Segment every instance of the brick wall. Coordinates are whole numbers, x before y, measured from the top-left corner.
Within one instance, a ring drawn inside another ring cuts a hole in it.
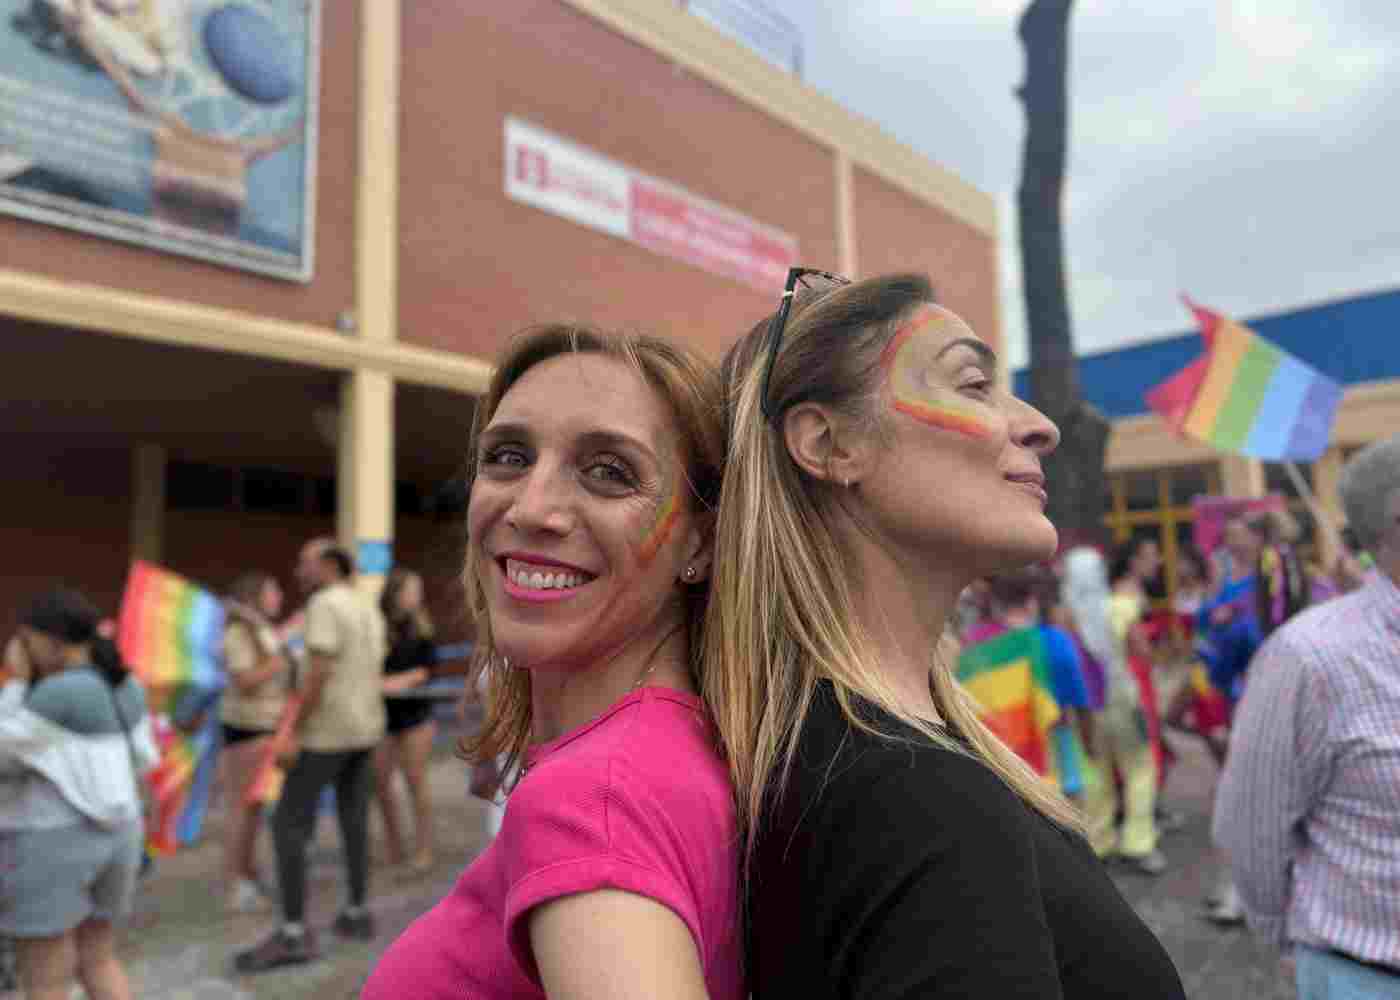
[[[420,4],[405,8],[403,94],[401,216],[401,336],[406,340],[490,358],[510,335],[527,323],[563,319],[663,333],[719,353],[775,305],[777,291],[762,293],[505,198],[503,134],[505,115],[519,117],[641,171],[666,180],[798,238],[800,258],[817,266],[836,265],[834,167],[830,151],[556,0],[524,0],[498,9],[490,5]]]
[[[27,600],[57,581],[81,590],[104,611],[115,615],[127,567],[130,514],[130,456],[125,450],[59,449],[32,440],[6,450],[5,520],[0,532],[0,637],[10,636]]]
[[[940,302],[963,317],[980,336],[999,349],[1001,343],[997,279],[997,250],[994,238],[971,227],[939,208],[918,200],[863,168],[854,169],[853,195],[858,266],[863,276],[909,270],[927,273],[931,277]]]

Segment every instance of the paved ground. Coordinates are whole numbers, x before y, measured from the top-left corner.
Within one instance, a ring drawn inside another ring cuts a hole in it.
[[[1207,755],[1195,743],[1172,737],[1172,745],[1180,750],[1182,758],[1170,774],[1164,802],[1189,817],[1187,827],[1165,838],[1161,846],[1172,867],[1157,879],[1115,873],[1115,881],[1149,926],[1158,934],[1177,965],[1188,997],[1194,1000],[1288,1000],[1297,995],[1291,981],[1283,974],[1277,954],[1259,944],[1246,928],[1220,930],[1202,918],[1204,896],[1214,888],[1217,878],[1217,862],[1209,843],[1210,803],[1215,771]]]
[[[173,858],[163,859],[143,887],[138,912],[124,944],[137,996],[153,1000],[218,1000],[225,998],[315,998],[325,1000],[354,997],[378,954],[419,913],[449,889],[463,865],[482,848],[483,807],[466,793],[466,767],[452,756],[445,736],[433,768],[439,865],[428,876],[412,880],[380,863],[374,871],[372,906],[380,931],[372,944],[349,944],[335,939],[328,928],[340,903],[341,876],[333,817],[322,817],[313,854],[310,921],[320,932],[326,957],[315,963],[253,978],[234,976],[228,964],[233,952],[256,941],[271,925],[272,915],[229,917],[222,912],[218,880],[217,814],[211,817],[211,838]],[[1185,752],[1167,787],[1167,803],[1190,816],[1188,826],[1163,842],[1173,868],[1156,880],[1125,874],[1115,876],[1121,888],[1165,944],[1178,965],[1191,1000],[1283,1000],[1294,995],[1275,958],[1257,945],[1246,930],[1220,931],[1200,918],[1201,898],[1214,883],[1216,869],[1206,840],[1212,768],[1205,756],[1182,744]],[[270,873],[271,845],[262,845]]]

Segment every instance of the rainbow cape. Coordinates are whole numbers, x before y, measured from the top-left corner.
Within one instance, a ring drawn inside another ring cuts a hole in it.
[[[1313,461],[1325,451],[1343,390],[1340,384],[1286,353],[1245,326],[1185,299],[1198,321],[1207,352],[1171,378],[1150,389],[1144,399],[1176,431],[1225,451],[1271,461]]]
[[[1037,627],[1010,630],[987,640],[964,648],[959,658],[957,672],[958,680],[978,704],[982,721],[1005,743],[1042,775],[1052,774],[1050,731],[1060,719],[1060,709],[1054,693],[1053,675],[1044,638]]]
[[[220,740],[217,712],[213,709],[226,682],[220,657],[225,614],[220,600],[182,577],[149,563],[136,561],[129,572],[120,610],[117,642],[123,657],[146,690],[150,710],[157,723],[157,738],[162,758],[148,777],[154,815],[148,818],[148,846],[155,853],[167,853],[197,838],[207,807]]]

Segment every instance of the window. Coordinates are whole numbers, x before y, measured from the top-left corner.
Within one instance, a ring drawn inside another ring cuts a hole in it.
[[[242,510],[250,512],[297,514],[304,512],[305,506],[304,492],[305,480],[300,474],[274,468],[251,468],[242,471]]]
[[[1173,597],[1177,556],[1182,542],[1190,539],[1194,517],[1191,501],[1198,495],[1220,493],[1219,465],[1213,463],[1143,470],[1129,470],[1107,476],[1113,503],[1104,521],[1115,544],[1134,538],[1151,538],[1157,541],[1161,549],[1164,565],[1160,585],[1150,589],[1150,596],[1159,601]]]
[[[166,505],[169,510],[209,510],[232,509],[236,507],[237,475],[232,469],[200,463],[173,461],[166,466]]]

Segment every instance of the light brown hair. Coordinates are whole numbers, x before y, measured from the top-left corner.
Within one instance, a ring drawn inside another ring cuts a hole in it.
[[[478,442],[507,392],[532,367],[554,357],[571,353],[596,354],[619,360],[633,368],[663,399],[673,414],[687,481],[686,501],[691,512],[712,509],[717,495],[723,451],[719,381],[713,366],[687,349],[650,336],[612,333],[574,324],[548,324],[524,332],[510,343],[476,409],[470,441],[468,490],[476,475]],[[478,735],[463,738],[459,747],[466,757],[479,762],[507,754],[506,774],[522,759],[531,739],[531,686],[529,670],[509,669],[497,652],[479,574],[480,551],[468,537],[463,574],[467,611],[479,626],[468,683],[475,686],[484,673],[488,682],[486,719]],[[708,597],[708,583],[702,582],[682,587],[687,614],[692,678],[699,688],[699,634]]]
[[[403,567],[395,567],[388,573],[380,598],[380,607],[391,637],[396,641],[403,638],[430,639],[434,634],[433,622],[425,606],[421,606],[415,611],[405,616],[399,607],[400,594],[411,579],[423,580],[419,573]]]
[[[837,540],[831,491],[805,473],[791,457],[780,429],[785,410],[803,401],[818,401],[875,435],[887,435],[879,400],[881,355],[903,318],[935,297],[929,280],[920,274],[900,274],[871,279],[795,300],[772,372],[769,405],[774,421],[765,420],[760,407],[769,323],[764,319],[728,353],[721,367],[729,445],[721,494],[703,656],[703,693],[717,724],[734,787],[746,872],[764,815],[781,794],[819,683],[827,680],[849,725],[890,739],[856,709],[858,698],[871,703],[949,750],[965,751],[939,727],[906,711],[882,671],[870,637],[860,629],[854,595],[866,582],[853,578],[852,565]],[[954,645],[944,638],[930,652],[929,681],[933,699],[948,726],[1030,806],[1065,828],[1080,829],[1080,819],[1066,800],[990,732],[953,676]]]

